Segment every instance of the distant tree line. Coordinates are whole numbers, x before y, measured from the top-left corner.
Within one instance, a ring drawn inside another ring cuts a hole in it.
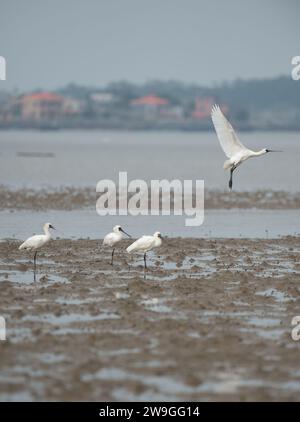
[[[113,82],[104,87],[91,87],[81,86],[73,83],[61,88],[58,92],[64,95],[68,95],[80,99],[86,99],[92,92],[109,92],[115,95],[124,103],[128,103],[132,99],[151,93],[168,99],[174,105],[186,105],[194,101],[195,97],[214,97],[217,101],[221,101],[227,104],[231,109],[236,110],[243,108],[250,111],[254,109],[258,111],[264,109],[280,109],[284,107],[293,108],[300,108],[300,81],[294,81],[290,77],[282,76],[271,79],[257,79],[245,80],[239,79],[232,82],[225,82],[209,87],[193,84],[189,84],[173,80],[166,81],[154,80],[139,85],[124,81]]]

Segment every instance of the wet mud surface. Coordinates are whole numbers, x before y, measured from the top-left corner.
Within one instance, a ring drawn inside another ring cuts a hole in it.
[[[58,189],[30,189],[26,188],[19,190],[12,190],[4,186],[0,186],[0,210],[10,209],[13,210],[33,210],[37,211],[46,210],[72,210],[84,207],[94,208],[97,200],[100,195],[96,193],[95,188],[82,188],[62,187]],[[228,191],[210,190],[205,190],[205,209],[230,209],[234,208],[247,209],[251,208],[268,209],[296,209],[300,208],[300,192],[273,191],[267,190],[243,192],[233,190],[228,196]]]
[[[218,240],[182,239],[165,239],[162,247],[149,255],[149,269],[144,277],[142,255],[126,255],[127,240],[115,253],[115,265],[110,267],[110,251],[101,248],[101,240],[56,240],[47,245],[38,255],[37,283],[33,283],[32,256],[18,250],[19,241],[0,241],[0,280],[1,292],[0,315],[5,316],[7,341],[0,341],[0,400],[163,400],[299,400],[300,386],[299,342],[291,340],[292,317],[300,314],[299,290],[300,286],[300,237],[286,237],[275,240],[222,239]]]

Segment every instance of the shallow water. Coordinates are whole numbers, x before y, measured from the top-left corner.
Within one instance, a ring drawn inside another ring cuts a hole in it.
[[[118,319],[120,318],[117,314],[103,312],[103,313],[97,315],[79,314],[71,313],[73,314],[63,314],[58,316],[51,314],[45,314],[42,316],[31,315],[27,315],[22,319],[25,321],[44,321],[51,324],[58,325],[66,325],[71,324],[75,322],[87,322],[104,320],[109,319]]]
[[[222,168],[225,157],[214,132],[197,133],[175,132],[140,132],[90,131],[85,130],[48,132],[10,130],[12,131],[0,131],[0,180],[2,184],[20,188],[25,187],[40,187],[47,186],[58,187],[66,185],[95,187],[98,180],[106,178],[116,180],[120,171],[127,171],[129,180],[138,178],[148,181],[152,179],[203,179],[207,188],[227,189],[228,179]],[[249,148],[260,149],[264,147],[284,150],[283,154],[272,154],[247,162],[234,174],[234,190],[251,190],[264,189],[283,190],[292,192],[299,191],[300,169],[299,163],[300,145],[300,133],[253,132],[240,134],[240,138]]]
[[[0,212],[1,225],[0,230],[0,238],[24,239],[33,234],[28,228],[35,227],[38,231],[46,221],[50,221],[58,230],[53,233],[56,237],[75,239],[82,238],[101,239],[117,224],[121,224],[127,232],[134,237],[138,237],[144,234],[151,234],[158,230],[162,232],[163,236],[174,237],[225,238],[274,238],[281,236],[299,234],[299,220],[300,214],[299,210],[267,210],[255,209],[205,210],[203,226],[195,227],[186,227],[184,216],[110,216],[100,217],[93,209],[80,210],[67,211],[61,210],[57,211],[51,210],[45,212],[21,211],[11,212],[7,210]]]
[[[46,286],[57,283],[71,283],[65,278],[55,274],[51,274],[47,273],[46,275],[42,273],[37,268],[36,277],[36,281],[34,279],[33,266],[29,270],[19,271],[0,271],[0,282],[7,281],[15,283],[24,284],[34,284],[35,282],[42,282],[44,286]]]

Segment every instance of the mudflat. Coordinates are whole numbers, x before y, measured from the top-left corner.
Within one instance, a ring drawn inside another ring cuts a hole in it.
[[[74,240],[55,240],[38,253],[37,282],[33,283],[32,256],[17,249],[20,242],[7,240],[0,242],[0,279],[1,291],[0,314],[5,317],[7,341],[0,341],[0,400],[91,400],[95,401],[146,400],[299,400],[300,388],[299,343],[291,338],[293,316],[300,315],[299,285],[300,281],[300,238],[289,236],[278,239],[260,240],[238,239],[202,239],[180,238],[164,239],[162,247],[149,255],[149,270],[144,273],[142,256],[126,254],[127,239],[116,251],[114,267],[110,266],[110,250],[102,248],[101,241],[84,239]]]

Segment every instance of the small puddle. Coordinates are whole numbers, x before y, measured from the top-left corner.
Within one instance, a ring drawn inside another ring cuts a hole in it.
[[[270,289],[265,289],[267,290],[257,292],[256,295],[266,297],[270,297],[274,298],[277,302],[283,303],[284,302],[295,301],[296,299],[290,296],[286,293],[278,290],[274,288],[268,288]]]
[[[123,381],[138,381],[148,387],[151,387],[163,392],[167,392],[173,394],[178,394],[193,393],[197,388],[190,387],[179,381],[173,378],[165,376],[146,376],[143,374],[137,374],[120,369],[116,368],[104,368],[93,374],[86,374],[82,375],[82,382],[90,382],[96,380]]]
[[[269,329],[251,328],[240,328],[239,332],[255,334],[260,337],[264,339],[271,340],[277,340],[281,338],[285,333],[285,330],[281,329]]]
[[[37,283],[43,283],[43,285],[59,283],[65,284],[69,284],[70,281],[63,277],[58,275],[49,273],[45,274],[39,273],[36,274],[36,281],[34,281],[34,275],[32,271],[9,271],[11,272],[1,273],[0,276],[0,282],[8,282],[20,284],[25,284],[27,285]]]
[[[105,320],[120,319],[120,316],[116,314],[103,312],[103,313],[97,315],[81,314],[75,313],[65,314],[57,316],[53,314],[44,314],[39,316],[35,315],[27,315],[23,317],[23,321],[41,322],[45,322],[56,325],[66,325],[78,322],[90,322],[100,320]]]
[[[172,308],[168,306],[163,304],[165,301],[164,299],[153,298],[149,298],[151,299],[148,299],[141,301],[141,304],[145,305],[146,309],[153,312],[164,313],[169,313],[173,312],[173,309]]]
[[[281,320],[277,318],[266,318],[262,317],[262,318],[255,316],[253,316],[247,319],[247,323],[250,325],[254,325],[258,327],[262,327],[266,328],[271,327],[275,327],[280,326]]]
[[[55,302],[64,305],[80,305],[94,303],[100,302],[104,300],[102,297],[91,297],[83,299],[81,299],[77,297],[65,298],[67,297],[60,297],[55,300]]]
[[[122,349],[114,350],[103,351],[99,351],[98,353],[98,356],[119,356],[123,355],[136,354],[141,352],[141,349],[139,348],[124,349],[126,348]]]
[[[43,363],[48,364],[54,364],[64,362],[67,360],[66,356],[62,354],[46,353],[39,353],[41,354],[36,354],[37,360],[38,360]]]
[[[23,328],[11,327],[8,326],[6,330],[7,330],[7,338],[9,338],[10,342],[14,343],[15,344],[21,343],[25,341],[35,341],[35,338],[33,337],[31,329],[24,327]]]

